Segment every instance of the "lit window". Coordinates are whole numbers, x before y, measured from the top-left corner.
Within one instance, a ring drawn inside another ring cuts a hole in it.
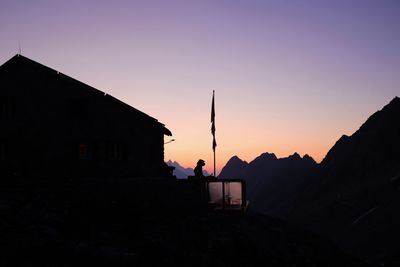
[[[223,203],[223,183],[221,182],[209,182],[208,185],[209,200],[209,204],[222,207]]]
[[[243,181],[227,180],[222,181],[211,181],[207,182],[208,199],[208,203],[216,209],[243,209],[243,200],[244,196],[243,187]]]
[[[225,203],[228,205],[232,205],[236,206],[238,205],[242,205],[242,183],[238,182],[226,182],[224,183],[225,191],[224,189],[225,197]]]

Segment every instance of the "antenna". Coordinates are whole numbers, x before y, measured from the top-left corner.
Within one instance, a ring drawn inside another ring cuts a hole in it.
[[[172,142],[176,140],[174,139],[172,139],[166,142],[163,143],[166,144],[167,144]]]
[[[19,39],[18,43],[19,53],[20,56],[22,54],[21,49],[21,43]]]

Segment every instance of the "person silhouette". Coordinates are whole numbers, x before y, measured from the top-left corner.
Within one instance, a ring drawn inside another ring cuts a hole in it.
[[[201,159],[199,159],[195,168],[194,167],[194,171],[195,177],[202,178],[204,178],[205,177],[203,173],[202,167],[205,166],[205,161]]]

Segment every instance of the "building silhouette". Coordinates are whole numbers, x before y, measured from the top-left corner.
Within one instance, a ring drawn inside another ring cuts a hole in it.
[[[106,177],[110,178],[127,177],[167,177],[171,175],[168,167],[164,161],[164,135],[171,136],[171,132],[161,123],[148,115],[105,93],[21,55],[16,55],[0,66],[0,172],[14,176],[33,177],[48,177],[53,179],[88,177]]]

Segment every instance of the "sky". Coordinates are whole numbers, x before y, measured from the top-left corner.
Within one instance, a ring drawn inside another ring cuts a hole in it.
[[[388,103],[393,98],[400,95],[400,0],[337,0],[333,1],[315,0],[220,0],[108,1],[0,0],[0,65],[19,52],[19,43],[23,55],[114,96],[157,119],[173,132],[173,137],[165,137],[165,141],[176,140],[165,145],[165,160],[174,160],[186,167],[194,167],[199,158],[206,160],[205,169],[213,173],[213,156],[210,118],[212,90],[215,90],[217,156],[217,172],[234,154],[249,162],[264,152],[274,153],[279,157],[286,157],[296,152],[310,155],[319,163],[341,135],[354,133],[368,117]]]

